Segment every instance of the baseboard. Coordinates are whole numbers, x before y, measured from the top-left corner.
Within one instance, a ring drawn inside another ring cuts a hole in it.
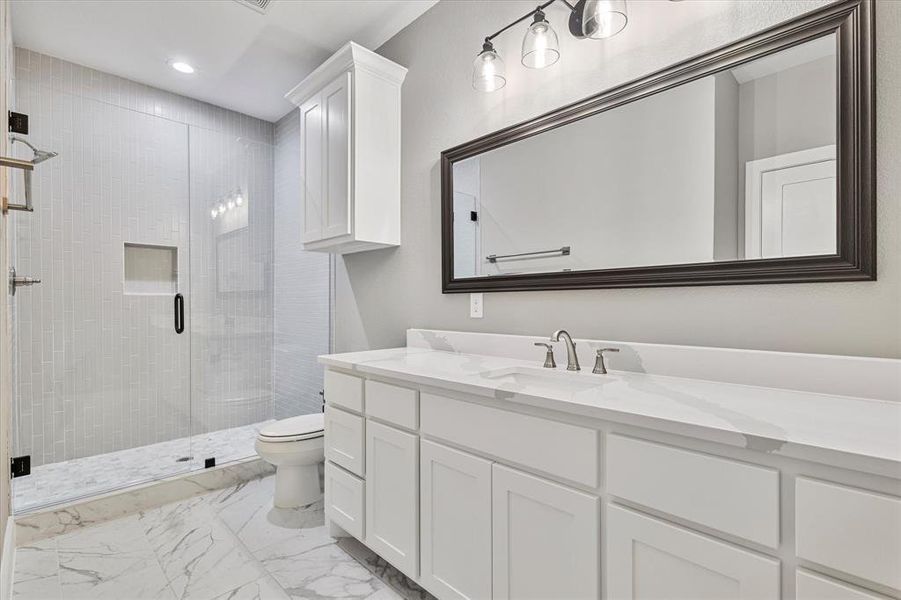
[[[11,600],[14,579],[16,547],[15,540],[16,536],[14,519],[11,515],[7,520],[0,558],[0,599],[5,600]]]
[[[199,471],[189,473],[120,490],[74,502],[20,515],[15,515],[15,535],[14,542],[20,546],[51,537],[164,505],[268,475],[274,472],[274,468],[258,457],[254,457]]]

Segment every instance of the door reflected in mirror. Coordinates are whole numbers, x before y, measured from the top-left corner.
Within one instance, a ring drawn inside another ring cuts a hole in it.
[[[834,33],[741,64],[452,163],[453,201],[453,277],[459,279],[528,273],[593,270],[836,254],[838,222],[836,152],[837,69]]]

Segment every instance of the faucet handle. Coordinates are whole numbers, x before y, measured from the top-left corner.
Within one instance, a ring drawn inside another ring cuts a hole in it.
[[[619,348],[602,348],[597,350],[596,357],[596,361],[594,367],[592,371],[595,374],[607,374],[607,371],[604,359],[604,352],[620,352]]]
[[[535,342],[534,345],[537,346],[545,347],[547,351],[543,368],[556,368],[556,364],[553,352],[553,345],[549,343]]]

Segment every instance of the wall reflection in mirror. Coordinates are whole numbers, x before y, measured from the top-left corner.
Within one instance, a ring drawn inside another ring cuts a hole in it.
[[[589,270],[832,254],[837,253],[836,160],[836,39],[828,35],[457,162],[453,164],[454,278],[465,278],[522,273]]]

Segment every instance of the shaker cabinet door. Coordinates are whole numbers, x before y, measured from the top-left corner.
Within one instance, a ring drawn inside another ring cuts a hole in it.
[[[616,505],[608,505],[606,524],[607,545],[606,549],[607,597],[611,600],[664,600],[676,598],[690,598],[694,600],[777,600],[780,594],[780,565],[777,560],[763,556]]]
[[[411,578],[418,578],[419,556],[419,437],[367,419],[366,426],[366,542],[369,547]]]
[[[322,239],[323,181],[323,138],[321,94],[316,94],[300,106],[300,176],[301,206],[303,218],[302,242],[312,242]]]
[[[321,90],[321,96],[323,115],[323,148],[322,153],[324,162],[322,198],[322,216],[323,220],[321,239],[327,239],[351,233],[351,198],[350,194],[351,154],[351,75],[348,71]]]
[[[543,479],[495,464],[492,468],[493,598],[505,600],[549,599],[568,600],[598,599],[600,580],[600,506],[598,498]]]
[[[486,600],[491,598],[491,462],[423,439],[420,446],[421,482],[421,583],[441,600]]]

